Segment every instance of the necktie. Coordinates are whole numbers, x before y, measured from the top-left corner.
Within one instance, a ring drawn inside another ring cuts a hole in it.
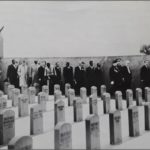
[[[130,70],[128,66],[127,69],[129,74],[130,74]]]

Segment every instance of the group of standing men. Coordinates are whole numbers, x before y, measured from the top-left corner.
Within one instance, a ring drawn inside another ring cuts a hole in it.
[[[61,88],[63,92],[64,90],[64,86],[67,82],[68,83],[70,84],[72,88],[74,88],[77,95],[79,95],[81,86],[82,87],[86,87],[87,89],[87,94],[90,95],[90,87],[93,86],[97,86],[98,88],[99,89],[103,82],[102,77],[102,68],[100,64],[101,63],[97,63],[97,67],[95,68],[92,61],[89,62],[89,66],[86,68],[84,62],[79,62],[79,65],[75,67],[75,71],[68,61],[66,64],[61,70],[61,68],[58,62],[56,62],[54,68],[50,63],[46,63],[46,61],[42,61],[40,66],[37,71],[38,79],[37,83],[38,82],[40,86],[41,87],[46,84],[49,84],[50,94],[53,94],[54,85],[57,84],[61,85]]]
[[[113,62],[109,72],[110,80],[110,85],[111,85],[110,89],[110,93],[113,95],[115,92],[116,91],[120,91],[124,94],[122,95],[125,96],[125,92],[127,89],[131,89],[132,73],[131,69],[130,68],[130,62],[131,61],[127,60],[124,62],[119,58],[117,60],[116,58]]]
[[[35,86],[37,83],[39,86],[41,91],[43,85],[49,85],[50,93],[51,94],[53,94],[54,85],[56,84],[60,84],[62,89],[66,83],[70,84],[73,89],[74,87],[77,95],[80,93],[80,88],[82,87],[86,87],[88,95],[90,95],[90,88],[91,86],[95,86],[99,89],[101,84],[103,84],[102,71],[102,67],[99,62],[95,68],[92,61],[89,61],[89,65],[86,69],[84,62],[79,62],[79,65],[75,67],[75,71],[68,61],[66,64],[63,68],[63,70],[61,70],[61,68],[58,62],[56,62],[54,66],[49,63],[45,61],[37,62],[39,61],[34,61],[34,64],[30,65],[29,66],[25,60],[19,63],[15,60],[13,58],[12,63],[12,64],[8,66],[7,73],[7,80],[16,87],[19,88],[25,85],[30,86]]]
[[[119,57],[117,60],[116,58],[113,62],[109,72],[110,79],[110,83],[111,87],[110,86],[110,91],[112,95],[116,92],[114,91],[118,91],[118,90],[122,92],[124,97],[126,93],[125,93],[127,89],[131,89],[132,77],[132,71],[130,65],[130,61],[128,60],[125,61],[125,64],[123,64],[123,62]],[[150,64],[149,60],[144,60],[144,65],[141,67],[140,72],[140,85],[138,85],[142,88],[143,92],[143,98],[144,96],[144,88],[146,87],[150,87]]]
[[[76,94],[79,95],[81,86],[82,87],[86,87],[87,89],[87,94],[90,95],[90,90],[91,86],[95,86],[98,88],[98,92],[100,91],[100,87],[103,83],[104,85],[103,74],[103,69],[102,64],[98,63],[97,63],[95,68],[93,62],[93,60],[89,61],[89,64],[86,68],[86,64],[82,61],[79,62],[78,66],[76,66],[74,70],[68,61],[66,64],[62,69],[60,66],[58,62],[56,62],[54,66],[49,63],[45,61],[36,61],[31,65],[30,65],[24,60],[19,62],[19,64],[16,60],[12,59],[12,64],[8,66],[7,73],[7,80],[17,88],[19,88],[25,85],[30,86],[34,86],[39,85],[41,91],[43,85],[49,85],[50,92],[48,93],[53,94],[54,85],[57,84],[61,85],[61,90],[64,91],[64,87],[65,83],[70,83],[71,87],[75,89]],[[123,61],[119,58],[113,61],[112,66],[111,66],[109,71],[110,83],[110,93],[113,95],[117,90],[122,91],[122,92],[124,96],[127,89],[131,89],[132,73],[132,71],[130,67],[130,62],[129,60]],[[148,60],[145,60],[143,65],[140,71],[140,78],[142,87],[144,90],[144,87],[149,86],[150,88],[150,64]]]

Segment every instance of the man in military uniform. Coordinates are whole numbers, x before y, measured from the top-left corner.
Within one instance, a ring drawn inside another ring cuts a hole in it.
[[[110,80],[111,87],[110,91],[112,95],[116,92],[114,91],[122,91],[123,89],[122,84],[123,86],[123,81],[124,79],[122,73],[122,67],[120,61],[121,63],[121,59],[116,59],[114,60],[109,72]]]

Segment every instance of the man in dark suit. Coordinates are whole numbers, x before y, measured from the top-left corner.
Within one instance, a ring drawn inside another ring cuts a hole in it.
[[[38,69],[38,78],[40,87],[40,91],[42,91],[42,86],[47,84],[47,81],[45,77],[46,77],[46,71],[45,66],[46,68],[46,62],[44,61],[42,61],[39,68]]]
[[[86,63],[83,62],[81,62],[80,61],[79,66],[75,67],[75,75],[74,73],[75,84],[76,94],[79,95],[80,91],[81,86],[82,87],[86,87],[86,73],[84,65]]]
[[[123,79],[122,70],[122,66],[121,68],[120,61],[122,60],[118,59],[115,59],[117,60],[114,60],[109,72],[110,79],[111,83],[110,81],[111,87],[110,92],[113,96],[115,92],[116,91],[122,91]]]
[[[125,61],[125,67],[124,65],[123,70],[124,83],[125,91],[127,89],[131,89],[132,73],[132,72],[130,68],[130,61],[126,60],[128,61]]]
[[[104,83],[103,80],[103,72],[102,67],[100,63],[97,63],[97,65],[95,69],[95,84],[97,88],[98,93],[100,96],[100,88],[103,83]]]
[[[122,69],[123,79],[124,77],[123,86],[123,95],[125,98],[125,93],[127,89],[131,89],[132,74],[132,72],[130,68],[130,61],[128,60],[125,61],[125,67],[124,65]]]
[[[10,81],[10,84],[14,85],[17,89],[19,87],[18,83],[18,80],[19,76],[18,78],[17,68],[18,70],[15,59],[13,59],[12,62],[12,64],[8,66],[7,73],[7,78],[9,83]]]
[[[145,87],[147,86],[150,87],[150,69],[149,62],[150,61],[146,60],[144,61],[144,65],[142,66],[140,74],[141,82],[144,88]]]
[[[57,84],[61,85],[61,70],[60,66],[58,62],[56,62],[54,70],[55,69],[54,73],[55,71],[55,84]]]
[[[93,61],[89,61],[89,67],[87,67],[86,71],[87,85],[87,94],[90,95],[91,93],[91,87],[94,86],[95,86],[95,69],[93,65]]]
[[[140,73],[140,77],[141,83],[143,94],[143,99],[144,97],[144,88],[146,87],[150,87],[150,69],[149,62],[150,61],[146,60],[145,59],[144,64],[141,68]]]
[[[68,83],[72,86],[70,87],[73,87],[73,67],[69,65],[71,64],[68,62],[66,62],[66,65],[63,69],[63,75],[65,84]]]

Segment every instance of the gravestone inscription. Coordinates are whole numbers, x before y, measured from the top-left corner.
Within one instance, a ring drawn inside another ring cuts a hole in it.
[[[138,107],[136,106],[132,106],[134,107],[130,107],[128,110],[129,122],[129,136],[133,137],[138,136],[139,136],[140,132],[139,134],[139,118]]]
[[[54,117],[55,121],[55,125],[59,122],[65,121],[65,104],[63,100],[61,98],[59,101],[58,99],[55,103],[55,106],[54,111],[55,111],[54,115],[56,115]]]
[[[83,113],[82,106],[82,102],[81,98],[76,98],[73,103],[74,113],[74,122],[79,122],[83,120]]]
[[[121,127],[121,112],[118,110],[109,114],[110,131],[110,144],[111,144],[113,145],[122,143],[122,134],[121,130],[122,132]]]
[[[37,105],[31,108],[30,119],[30,134],[33,135],[39,134],[43,133],[43,113],[42,109],[40,105]]]
[[[8,144],[11,139],[15,136],[15,112],[11,110],[3,110],[5,111],[1,111],[0,114],[0,145],[4,145]]]
[[[55,127],[55,137],[54,135],[55,139],[55,142],[54,149],[59,150],[72,149],[72,129],[71,124],[63,122],[59,122]]]
[[[86,148],[87,150],[100,149],[100,134],[99,123],[99,119],[98,115],[94,114],[91,114],[93,115],[89,115],[86,119],[85,121],[86,131]]]

